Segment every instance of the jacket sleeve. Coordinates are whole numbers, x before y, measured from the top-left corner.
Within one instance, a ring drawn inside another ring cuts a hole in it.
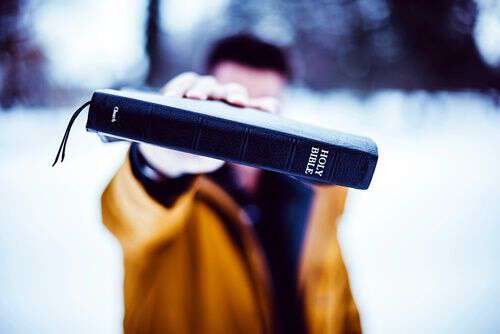
[[[362,332],[360,317],[357,305],[353,296],[350,284],[349,274],[347,270],[337,234],[337,226],[335,227],[335,237],[328,250],[329,256],[329,261],[333,262],[329,276],[331,275],[330,281],[333,285],[332,290],[339,298],[340,303],[343,304],[344,312],[343,311],[344,317],[341,321],[344,333],[357,334]],[[342,194],[337,196],[337,204],[336,225],[340,223],[342,219],[346,203],[347,195],[347,189],[342,187],[335,187],[334,192],[339,192]]]
[[[305,290],[305,297],[304,301],[307,312],[307,316],[313,332],[324,332],[361,333],[361,324],[357,306],[353,297],[349,281],[349,275],[345,265],[339,241],[337,235],[337,228],[342,218],[347,196],[347,189],[343,187],[331,186],[321,186],[317,188],[316,198],[312,212],[311,222],[315,221],[308,232],[307,241],[311,247],[306,247],[301,272],[301,280]]]
[[[169,204],[165,205],[152,197],[138,178],[134,174],[130,156],[110,182],[103,193],[101,199],[103,223],[115,236],[119,241],[124,251],[124,255],[136,257],[153,251],[173,238],[182,231],[191,213],[196,189],[196,177],[183,188],[175,184],[176,191],[169,193]],[[168,194],[168,184],[164,184]]]

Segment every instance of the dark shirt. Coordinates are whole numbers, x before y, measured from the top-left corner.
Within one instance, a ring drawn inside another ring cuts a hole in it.
[[[304,332],[304,318],[302,302],[297,292],[299,262],[309,211],[314,193],[310,185],[281,174],[267,171],[263,171],[259,179],[258,187],[255,196],[250,196],[237,184],[233,169],[227,164],[218,170],[206,175],[227,192],[245,211],[251,220],[260,243],[264,251],[271,275],[274,298],[277,332],[285,333]],[[195,176],[187,175],[176,178],[170,178],[162,174],[149,165],[138,149],[138,144],[132,144],[130,152],[130,159],[134,176],[139,180],[148,194],[164,205],[171,206],[176,197],[191,186]]]

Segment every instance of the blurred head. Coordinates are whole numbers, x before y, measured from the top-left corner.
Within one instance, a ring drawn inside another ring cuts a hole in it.
[[[206,60],[206,69],[212,75],[221,83],[227,83],[231,82],[238,83],[246,87],[251,98],[259,97],[270,96],[280,98],[284,89],[292,76],[290,65],[285,51],[275,45],[263,41],[250,35],[244,34],[239,34],[222,39],[215,43]]]

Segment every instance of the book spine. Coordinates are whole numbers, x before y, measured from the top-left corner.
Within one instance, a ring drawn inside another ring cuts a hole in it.
[[[169,148],[276,171],[292,175],[298,178],[320,183],[341,185],[361,189],[368,189],[376,162],[376,156],[363,152],[281,132],[158,104],[102,93],[94,93],[90,108],[87,129],[93,131],[129,140],[148,143]]]

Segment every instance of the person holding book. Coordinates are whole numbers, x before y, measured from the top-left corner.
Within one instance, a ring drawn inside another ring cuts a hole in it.
[[[337,236],[337,230],[345,205],[347,190],[343,187],[314,185],[280,174],[135,142],[131,147],[123,165],[102,194],[102,221],[117,238],[122,246],[124,261],[124,333],[172,332],[177,333],[360,333],[361,328],[358,310],[352,295]],[[250,35],[241,34],[222,39],[216,43],[207,57],[206,66],[207,75],[184,73],[174,78],[164,86],[161,93],[181,98],[220,100],[232,105],[255,108],[265,112],[278,113],[283,91],[292,78],[292,71],[285,52],[278,47]]]

